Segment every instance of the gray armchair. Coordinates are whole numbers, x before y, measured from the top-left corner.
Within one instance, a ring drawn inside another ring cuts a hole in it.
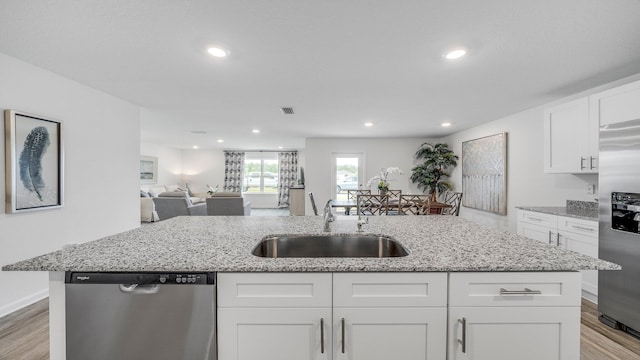
[[[207,210],[207,215],[220,216],[249,216],[251,213],[251,203],[243,198],[239,192],[224,192],[220,193],[216,193],[210,198],[206,198]]]
[[[207,208],[206,203],[191,204],[191,203],[187,196],[160,196],[153,199],[158,216],[160,220],[165,220],[177,216],[203,216],[207,215]]]

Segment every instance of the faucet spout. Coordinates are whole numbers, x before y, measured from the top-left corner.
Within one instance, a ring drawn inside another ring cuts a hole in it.
[[[335,221],[335,216],[331,211],[331,206],[332,200],[329,200],[326,204],[324,208],[323,216],[324,222],[324,232],[329,232],[331,231],[330,227],[330,223],[334,221]]]

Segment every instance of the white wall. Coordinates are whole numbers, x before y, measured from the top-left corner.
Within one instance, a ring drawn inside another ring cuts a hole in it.
[[[565,206],[567,200],[595,201],[597,194],[587,194],[586,184],[598,184],[598,175],[545,174],[543,160],[543,112],[545,108],[640,79],[640,73],[632,76],[569,96],[550,103],[502,118],[452,135],[441,140],[448,143],[457,155],[461,155],[462,142],[502,132],[508,132],[507,191],[507,215],[503,216],[468,208],[461,207],[460,216],[488,225],[516,232],[517,223],[515,206]],[[452,181],[457,188],[461,190],[461,162],[452,173]]]
[[[0,266],[60,249],[66,244],[86,242],[134,228],[139,226],[138,176],[139,170],[139,107],[0,53],[0,108],[18,110],[62,121],[62,132],[64,144],[64,208],[17,214],[0,213]],[[0,271],[0,317],[47,295],[48,274],[41,272],[10,272]],[[3,175],[0,179],[0,186],[4,188],[6,179]],[[4,137],[0,137],[0,147],[4,148]],[[3,191],[0,198],[4,204],[5,196]]]
[[[140,186],[143,188],[156,185],[171,185],[173,184],[184,185],[184,182],[182,178],[182,154],[181,150],[150,143],[140,143],[139,155],[144,156],[153,156],[158,158],[158,180],[157,184],[144,184]]]
[[[305,192],[313,192],[317,207],[321,213],[321,208],[332,195],[331,165],[334,153],[364,153],[364,184],[372,177],[379,174],[381,168],[387,168],[393,166],[398,167],[405,173],[400,175],[394,173],[390,178],[396,179],[390,182],[393,189],[400,189],[405,193],[423,193],[409,178],[413,167],[419,163],[415,161],[414,155],[422,143],[427,142],[435,143],[437,140],[422,138],[307,138],[305,149],[305,169],[306,187]],[[312,207],[307,199],[305,213],[308,215],[313,214]],[[376,190],[374,186],[371,190]]]
[[[451,180],[456,189],[461,189],[462,142],[503,132],[508,132],[507,154],[507,215],[504,216],[464,207],[461,208],[460,215],[476,222],[499,228],[516,231],[516,211],[515,206],[564,206],[567,199],[593,201],[598,195],[588,195],[585,188],[588,183],[597,184],[597,175],[545,174],[543,170],[543,108],[535,108],[516,114],[455,134],[443,139],[460,158],[458,165],[452,172]]]

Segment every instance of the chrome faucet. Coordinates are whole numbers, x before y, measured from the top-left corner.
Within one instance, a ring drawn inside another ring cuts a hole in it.
[[[329,200],[326,204],[324,208],[323,219],[324,217],[324,232],[329,232],[331,231],[330,226],[330,222],[331,222],[335,221],[335,217],[333,213],[331,211],[331,206],[332,200]]]

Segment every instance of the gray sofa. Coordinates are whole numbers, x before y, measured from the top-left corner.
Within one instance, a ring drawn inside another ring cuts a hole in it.
[[[251,213],[251,203],[245,200],[239,192],[221,192],[217,193],[214,193],[211,197],[206,199],[207,209],[207,215],[220,216],[249,216]]]
[[[153,199],[156,211],[160,220],[165,220],[177,216],[207,216],[207,205],[203,202],[196,204],[192,204],[186,193],[181,193],[175,192],[173,193],[163,193]]]

